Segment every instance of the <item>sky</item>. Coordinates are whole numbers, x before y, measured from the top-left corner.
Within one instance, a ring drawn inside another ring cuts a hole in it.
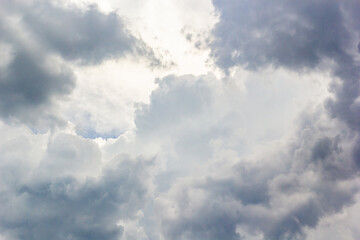
[[[181,0],[2,0],[0,6],[0,240],[320,240],[359,240],[360,214],[360,2],[356,0]]]

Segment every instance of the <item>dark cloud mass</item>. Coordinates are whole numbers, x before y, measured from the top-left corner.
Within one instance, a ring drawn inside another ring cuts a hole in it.
[[[297,140],[280,148],[277,154],[268,154],[264,152],[250,162],[239,159],[235,160],[217,160],[220,164],[207,169],[207,176],[188,179],[186,183],[181,181],[159,199],[160,209],[167,206],[168,199],[172,199],[171,207],[175,213],[163,216],[162,227],[167,239],[216,239],[237,240],[250,238],[271,240],[286,239],[306,239],[305,229],[315,228],[322,218],[342,210],[345,206],[352,204],[357,188],[353,181],[358,177],[359,110],[358,105],[360,71],[359,64],[356,59],[359,28],[356,13],[360,7],[359,1],[324,1],[320,0],[290,1],[285,0],[263,1],[232,0],[224,1],[213,0],[213,3],[219,15],[219,20],[213,31],[213,39],[210,45],[211,55],[218,67],[227,72],[233,67],[242,66],[254,71],[271,66],[277,68],[285,68],[297,72],[329,69],[333,74],[334,83],[330,86],[334,97],[328,100],[314,112],[302,116],[302,124],[298,127]]]
[[[237,104],[229,99],[225,102],[233,104],[229,111],[221,112],[215,106],[220,106],[224,109],[224,102],[217,102],[221,98],[220,92],[228,97],[229,93],[224,83],[215,87],[210,76],[202,76],[189,82],[190,76],[168,77],[160,81],[160,88],[153,93],[149,107],[137,117],[140,124],[148,117],[148,123],[155,119],[163,124],[159,127],[153,123],[147,132],[143,131],[146,126],[139,124],[139,135],[150,134],[156,142],[156,135],[160,135],[166,147],[175,150],[165,156],[170,159],[167,167],[171,168],[173,159],[177,159],[175,163],[182,162],[181,168],[191,160],[190,168],[195,166],[194,161],[201,164],[202,170],[183,180],[178,180],[156,200],[162,221],[162,229],[166,239],[243,239],[244,233],[251,236],[264,236],[256,239],[295,239],[304,238],[304,227],[315,228],[322,217],[340,211],[343,207],[352,204],[356,185],[351,182],[357,175],[356,159],[350,153],[356,146],[356,136],[346,124],[336,119],[330,119],[322,106],[304,116],[296,134],[297,140],[273,146],[275,154],[264,150],[251,159],[243,159],[235,156],[229,157],[227,151],[241,152],[242,141],[233,135],[242,124],[238,122],[231,126],[227,119],[236,117],[234,121],[241,121],[235,111],[245,112],[243,108],[236,109]],[[192,106],[198,111],[180,107],[176,113],[171,112],[174,106],[182,106],[185,102],[177,96],[176,92],[185,92],[188,99],[192,99]],[[225,141],[230,140],[229,146],[214,148],[212,144],[218,141]],[[187,116],[191,116],[192,121],[188,121]],[[170,118],[175,115],[183,118]],[[162,110],[163,114],[155,114]],[[181,171],[178,164],[176,170]],[[155,134],[150,130],[156,130]],[[162,133],[164,128],[166,133]],[[259,113],[255,116],[260,117]]]
[[[354,138],[344,135],[340,141],[336,130],[324,131],[318,130],[323,121],[314,120],[309,124],[304,124],[298,133],[299,142],[294,142],[286,146],[277,146],[278,153],[274,154],[264,153],[259,157],[246,161],[242,159],[217,159],[217,163],[206,169],[207,174],[203,177],[192,178],[183,183],[181,181],[159,199],[159,209],[166,208],[174,209],[174,215],[168,215],[164,212],[162,223],[163,230],[168,239],[220,239],[237,240],[249,236],[259,239],[305,239],[304,227],[315,228],[321,219],[325,216],[341,211],[344,206],[352,204],[357,185],[350,181],[356,176],[357,170],[352,157],[349,153],[355,147]],[[167,206],[168,199],[172,199],[171,205]],[[328,136],[319,139],[321,135]],[[346,132],[346,127],[341,130]],[[336,125],[340,129],[342,125]]]
[[[144,42],[136,38],[128,31],[121,18],[115,12],[107,14],[103,13],[94,5],[89,6],[85,9],[68,8],[46,1],[13,2],[5,0],[0,13],[0,44],[6,44],[10,50],[10,55],[7,63],[1,65],[0,88],[0,115],[7,119],[16,119],[34,126],[46,123],[41,119],[48,119],[48,124],[53,125],[52,121],[58,118],[51,108],[55,99],[69,94],[75,86],[75,77],[67,61],[83,64],[99,64],[105,60],[127,56],[131,55],[148,59],[154,65],[159,64],[152,51]],[[59,54],[63,59],[56,58]]]
[[[283,0],[265,1],[214,1],[213,2],[220,15],[220,20],[213,31],[214,39],[210,45],[212,56],[219,67],[226,71],[235,66],[242,65],[253,70],[271,65],[278,67],[283,67],[298,71],[318,68],[327,61],[334,61],[332,66],[334,75],[342,81],[340,85],[332,89],[336,96],[336,100],[329,100],[327,106],[334,117],[339,117],[346,121],[353,128],[359,128],[359,108],[356,100],[359,94],[359,81],[360,76],[359,63],[354,60],[358,40],[357,35],[360,29],[358,22],[358,14],[360,6],[359,1],[311,0],[299,1],[295,2]]]
[[[0,114],[4,117],[17,117],[26,122],[31,121],[36,121],[36,117],[32,115],[35,113],[42,115],[42,108],[46,108],[48,104],[52,101],[52,98],[68,94],[74,86],[75,77],[70,69],[64,66],[60,66],[60,69],[56,69],[45,61],[48,61],[41,56],[37,56],[36,53],[26,52],[19,49],[13,58],[11,62],[3,72],[0,82]]]
[[[213,31],[214,39],[210,44],[213,56],[217,65],[225,70],[240,64],[252,69],[270,65],[281,66],[293,69],[314,68],[326,58],[338,60],[348,57],[346,50],[351,42],[350,33],[347,28],[346,22],[348,11],[344,14],[342,7],[344,2],[334,1],[308,0],[295,2],[286,0],[262,1],[240,1],[236,0],[220,1],[212,1],[220,15],[220,20]]]
[[[84,64],[94,64],[99,63],[106,59],[120,57],[130,53],[142,55],[147,54],[152,54],[150,49],[140,40],[131,35],[124,25],[122,19],[115,13],[105,14],[99,11],[96,5],[91,5],[86,10],[59,8],[45,2],[42,4],[36,5],[30,9],[26,9],[23,18],[24,23],[31,29],[39,40],[51,50],[58,52],[63,58],[71,60],[79,60]]]

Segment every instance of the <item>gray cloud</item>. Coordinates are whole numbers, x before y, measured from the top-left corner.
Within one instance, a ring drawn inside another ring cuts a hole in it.
[[[210,44],[212,56],[219,67],[226,71],[235,66],[242,65],[253,70],[271,65],[278,67],[284,67],[297,71],[324,67],[324,62],[330,60],[334,62],[332,67],[334,76],[340,78],[341,84],[332,88],[336,96],[336,100],[329,100],[327,106],[332,116],[341,118],[354,128],[358,128],[359,122],[359,107],[355,101],[359,94],[359,85],[358,81],[360,77],[359,65],[353,58],[358,40],[356,34],[360,29],[358,22],[359,1],[326,1],[308,0],[295,3],[287,0],[263,1],[214,1],[213,2],[220,16],[220,20],[213,31],[214,40]]]
[[[345,206],[352,205],[357,188],[352,179],[358,179],[358,142],[359,110],[357,100],[359,93],[359,65],[353,56],[357,53],[357,42],[354,38],[358,29],[355,12],[360,8],[356,1],[303,1],[299,2],[287,1],[216,1],[212,1],[219,14],[219,21],[213,31],[213,40],[210,44],[211,54],[216,64],[226,72],[237,66],[244,66],[252,71],[270,66],[289,69],[298,72],[323,69],[332,69],[333,78],[341,81],[330,86],[335,98],[327,100],[324,105],[314,112],[302,116],[303,121],[298,128],[296,141],[277,148],[278,154],[266,155],[265,151],[260,158],[255,156],[252,163],[238,159],[217,159],[209,169],[205,170],[205,176],[181,181],[158,200],[160,206],[166,208],[168,201],[175,214],[167,215],[165,210],[162,223],[165,236],[171,239],[242,239],[248,236],[269,240],[305,238],[304,229],[316,227],[322,217],[341,211]]]
[[[61,134],[50,141],[42,160],[34,159],[39,164],[25,164],[29,167],[21,174],[11,179],[8,174],[2,174],[2,183],[0,200],[2,207],[0,213],[0,233],[8,239],[78,239],[119,239],[127,227],[117,223],[122,219],[127,220],[136,219],[138,211],[142,208],[148,198],[150,184],[149,179],[153,161],[139,158],[135,159],[124,155],[118,156],[108,163],[101,169],[101,152],[97,145],[90,141],[71,135]],[[12,169],[19,174],[19,167],[12,166],[11,160],[19,165],[23,159],[18,157],[24,152],[19,150],[19,144],[23,144],[21,149],[26,149],[23,141],[10,143],[16,146],[17,150],[8,149],[5,156],[7,161],[2,163],[1,172]],[[42,146],[27,146],[34,151],[41,151]],[[32,145],[30,141],[25,141],[25,145]],[[32,159],[36,154],[31,154]],[[95,172],[101,172],[98,176]],[[31,162],[30,158],[26,161]]]
[[[52,66],[41,56],[37,56],[30,52],[26,52],[19,49],[11,62],[3,72],[2,78],[0,82],[0,116],[7,118],[15,117],[25,122],[29,123],[37,124],[39,121],[38,117],[46,117],[46,110],[55,98],[65,95],[70,93],[75,84],[75,78],[71,70],[65,66],[58,69]]]
[[[156,130],[157,131],[171,131],[172,127],[182,121],[187,119],[194,118],[203,112],[211,102],[214,92],[209,85],[209,81],[215,80],[214,76],[203,76],[207,79],[198,79],[192,75],[182,76],[181,80],[175,76],[168,76],[163,79],[158,79],[159,87],[151,95],[151,101],[150,105],[144,105],[137,110],[136,124],[138,134],[145,132]]]
[[[326,101],[325,106],[330,116],[345,122],[348,127],[358,132],[360,110],[358,100],[360,88],[359,83],[360,76],[359,63],[355,60],[357,54],[356,47],[358,42],[357,35],[360,29],[358,19],[360,6],[358,1],[316,1],[310,0],[298,2],[286,1],[216,1],[212,1],[220,14],[220,20],[213,31],[214,41],[210,44],[212,55],[217,65],[227,72],[233,66],[241,65],[254,70],[271,65],[277,67],[282,67],[297,71],[319,69],[331,69],[334,78],[338,78],[340,82],[334,81],[331,86],[331,90],[335,97]],[[325,158],[330,147],[321,139],[313,151],[317,150],[317,158]],[[333,61],[330,65],[325,61]],[[356,162],[357,157],[353,157]]]
[[[290,240],[306,238],[304,229],[316,227],[321,219],[335,213],[352,204],[357,187],[360,154],[358,124],[359,69],[353,54],[357,54],[357,41],[353,41],[350,29],[357,30],[356,13],[360,8],[354,1],[307,1],[296,2],[284,0],[265,1],[213,1],[221,17],[213,32],[215,40],[210,44],[212,56],[219,67],[226,71],[235,66],[245,66],[253,71],[270,65],[298,72],[331,68],[334,77],[341,81],[331,85],[334,98],[303,115],[293,140],[271,145],[272,151],[266,151],[258,146],[253,151],[255,156],[240,157],[246,147],[245,142],[264,130],[271,117],[277,114],[276,108],[266,103],[274,99],[259,91],[254,91],[249,98],[253,104],[247,110],[232,79],[217,80],[214,76],[171,76],[158,81],[160,87],[152,93],[149,106],[143,106],[136,114],[136,137],[121,136],[111,148],[114,152],[123,151],[156,155],[166,166],[165,176],[158,176],[159,194],[154,200],[155,210],[145,217],[149,225],[155,216],[161,220],[161,229],[155,228],[148,231],[159,232],[167,239],[181,240],[212,239],[236,240],[249,238]],[[64,134],[51,140],[42,154],[34,160],[32,140],[17,138],[3,145],[1,168],[0,227],[2,235],[12,239],[115,239],[125,235],[126,227],[117,225],[118,220],[137,219],[136,212],[144,207],[151,187],[151,161],[119,154],[99,172],[98,166],[102,164],[102,153],[96,144],[78,137]],[[99,20],[99,24],[93,26],[105,35],[115,29],[103,27],[108,21],[122,27],[117,16],[101,14],[93,7],[81,12],[64,9],[49,9],[53,5],[43,4],[37,13],[25,13],[23,26],[34,26],[29,31],[36,34],[32,37],[47,47],[37,55],[32,55],[29,48],[19,48],[21,41],[13,43],[15,50],[13,60],[6,67],[11,78],[3,83],[10,95],[3,94],[6,101],[17,94],[32,108],[51,102],[51,97],[64,95],[71,90],[73,82],[71,72],[65,68],[60,69],[44,68],[52,52],[65,59],[78,61],[82,64],[97,64],[97,58],[102,60],[125,54],[134,50],[107,46],[107,42],[97,37],[87,42],[93,31],[84,26],[87,21]],[[44,85],[48,91],[30,88],[20,89],[25,83],[24,76],[11,69],[24,69],[24,65],[31,67],[32,86]],[[52,30],[56,24],[71,34],[79,29],[80,38],[69,39]],[[48,12],[56,16],[63,14],[79,23],[72,25],[66,21],[47,21],[50,17]],[[126,31],[115,32],[116,36],[108,37],[110,42],[126,40]],[[14,102],[13,112],[2,114],[20,116],[14,110],[22,109],[23,104]],[[259,129],[251,134],[244,130],[244,123],[247,128]],[[92,51],[93,44],[99,44],[99,51]],[[38,80],[53,78],[53,82]],[[257,102],[260,94],[265,100]]]
[[[217,155],[220,159],[215,159],[213,163],[202,166],[203,170],[195,175],[184,180],[178,180],[167,193],[163,193],[157,200],[159,211],[166,209],[161,212],[162,226],[165,237],[171,239],[226,239],[231,240],[248,239],[244,236],[251,236],[255,239],[306,239],[304,228],[315,228],[323,217],[340,211],[354,202],[354,195],[357,190],[356,183],[351,180],[357,178],[357,169],[351,154],[352,149],[356,148],[356,137],[351,136],[351,131],[344,125],[336,125],[336,129],[327,128],[321,129],[327,123],[323,119],[319,118],[299,127],[298,140],[281,146],[275,146],[276,154],[263,151],[261,155],[247,160],[240,158],[220,158],[227,153],[225,149]],[[338,131],[345,133],[338,136]],[[322,115],[326,113],[316,113]]]
[[[0,66],[2,73],[0,80],[0,116],[6,119],[15,119],[36,128],[44,128],[58,124],[62,122],[57,116],[56,109],[53,109],[57,100],[69,94],[75,86],[75,78],[68,61],[80,64],[99,64],[105,60],[130,56],[143,59],[153,66],[161,64],[150,47],[141,40],[135,37],[128,31],[121,18],[115,12],[107,14],[103,13],[94,5],[90,6],[86,9],[68,8],[45,1],[14,2],[6,0],[0,13],[1,22],[0,27],[1,36],[0,43],[9,47],[9,60]]]
[[[320,64],[324,57],[340,59],[347,56],[346,49],[351,42],[350,35],[345,24],[345,17],[342,12],[341,5],[338,1],[318,1],[309,0],[297,2],[279,0],[271,1],[216,1],[212,1],[220,16],[220,20],[213,31],[214,39],[210,44],[212,50],[211,54],[217,65],[225,70],[240,64],[252,69],[262,67],[271,64],[293,69],[312,68]]]
[[[160,143],[159,155],[164,154],[168,162],[168,170],[184,168],[191,172],[190,176],[199,176],[177,180],[170,176],[165,177],[166,181],[171,181],[169,192],[164,191],[156,201],[162,225],[162,229],[166,239],[242,239],[246,236],[263,236],[259,239],[291,239],[306,238],[304,228],[315,228],[322,218],[340,211],[346,206],[352,205],[357,187],[352,180],[358,178],[357,158],[352,155],[357,148],[357,134],[352,133],[353,127],[341,118],[330,118],[327,109],[320,105],[312,112],[308,111],[301,115],[301,121],[293,141],[273,146],[274,154],[260,149],[253,159],[248,160],[237,157],[236,153],[241,153],[241,137],[232,135],[243,125],[239,113],[246,114],[245,109],[231,97],[231,83],[225,81],[214,84],[210,76],[192,77],[184,76],[166,78],[160,81],[160,88],[153,92],[149,106],[139,113],[137,118],[138,136],[144,139],[150,135],[149,141],[154,141],[153,146]],[[214,149],[216,141],[231,143]],[[181,92],[192,102],[183,101]],[[262,116],[258,107],[255,112],[257,117]],[[190,108],[176,107],[190,104]],[[234,123],[229,122],[229,118],[234,118]],[[262,119],[270,120],[264,115]],[[238,101],[242,98],[237,94]],[[229,158],[229,151],[233,152]]]
[[[122,57],[128,54],[134,54],[141,57],[145,55],[153,58],[152,61],[159,61],[154,58],[152,50],[143,42],[132,35],[128,30],[119,16],[114,12],[107,14],[100,12],[95,5],[90,5],[86,10],[56,7],[47,2],[41,2],[40,4],[36,4],[29,9],[25,8],[23,11],[23,21],[33,32],[40,41],[51,50],[55,51],[60,54],[63,58],[70,60],[78,60],[83,64],[93,64],[100,63],[106,59]]]

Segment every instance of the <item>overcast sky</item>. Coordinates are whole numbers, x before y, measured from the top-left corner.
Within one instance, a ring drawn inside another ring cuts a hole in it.
[[[299,240],[359,240],[360,215],[360,1],[355,0],[120,0],[2,0],[0,4],[0,240]]]

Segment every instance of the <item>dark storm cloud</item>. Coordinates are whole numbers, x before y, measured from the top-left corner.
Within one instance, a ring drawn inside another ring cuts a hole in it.
[[[19,1],[13,2],[5,0],[0,13],[0,43],[6,45],[10,50],[9,61],[1,65],[0,88],[0,116],[9,119],[16,119],[33,126],[44,124],[54,125],[53,120],[57,118],[52,108],[57,99],[69,94],[75,86],[75,78],[71,68],[67,65],[67,61],[83,64],[98,64],[108,59],[130,56],[136,56],[148,61],[153,66],[160,65],[159,60],[155,58],[153,51],[142,41],[133,36],[127,29],[120,17],[115,12],[107,14],[100,12],[96,6],[90,6],[85,9],[68,8],[45,1]],[[55,56],[62,56],[60,60]]]

